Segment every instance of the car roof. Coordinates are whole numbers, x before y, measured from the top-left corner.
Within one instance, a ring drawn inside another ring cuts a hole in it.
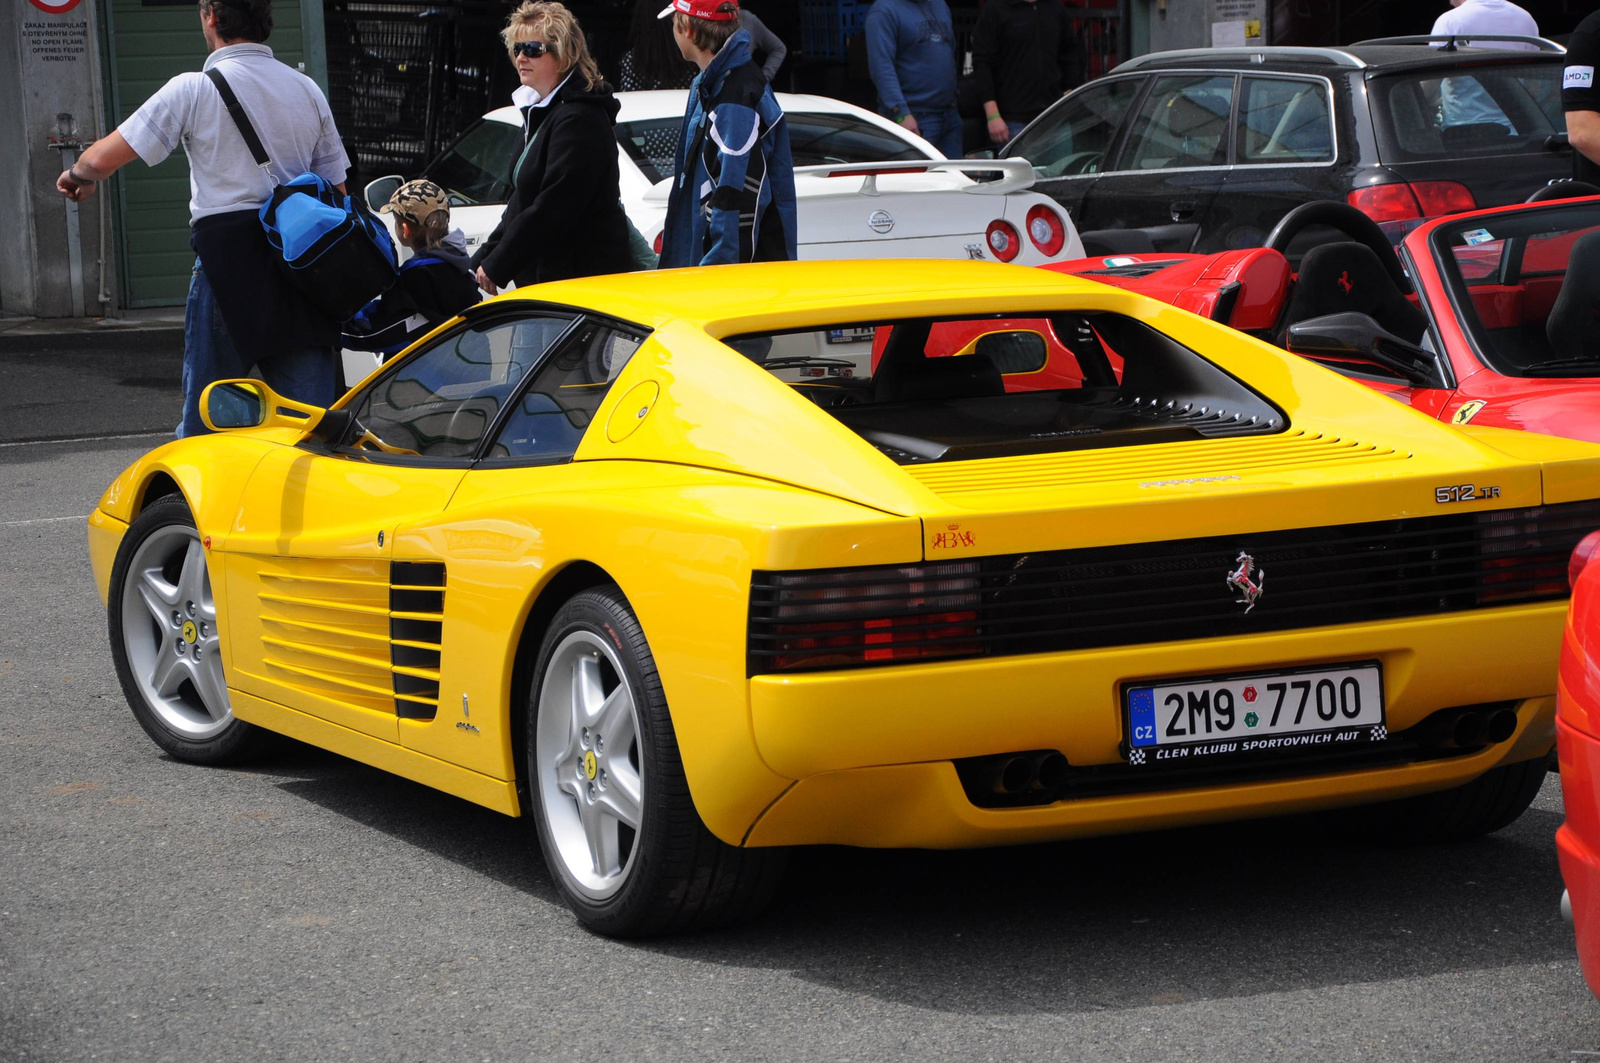
[[[1263,46],[1186,49],[1152,53],[1131,59],[1114,68],[1113,73],[1128,73],[1171,68],[1217,68],[1328,73],[1333,69],[1363,70],[1370,74],[1425,68],[1452,67],[1484,63],[1541,62],[1558,65],[1564,61],[1564,50],[1553,42],[1543,41],[1538,51],[1500,47],[1472,47],[1461,45],[1450,51],[1426,42],[1427,38],[1389,38],[1338,47]]]
[[[654,329],[676,319],[705,328],[719,321],[744,323],[731,329],[800,327],[802,321],[846,322],[927,314],[987,313],[1044,307],[1040,300],[1106,290],[1091,281],[1036,268],[966,260],[871,260],[778,262],[648,271],[551,282],[517,290],[468,310],[468,316],[505,308],[508,301],[522,299],[589,309]]]

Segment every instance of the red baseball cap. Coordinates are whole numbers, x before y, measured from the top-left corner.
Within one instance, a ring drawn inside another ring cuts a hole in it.
[[[692,17],[715,21],[732,21],[738,19],[738,0],[674,0],[658,14],[658,18],[666,18],[678,11]]]

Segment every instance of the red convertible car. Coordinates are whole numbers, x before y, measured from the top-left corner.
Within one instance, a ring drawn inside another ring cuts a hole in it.
[[[1412,231],[1396,250],[1375,223],[1354,207],[1332,201],[1307,203],[1286,214],[1262,247],[1209,254],[1141,253],[1076,260],[1043,267],[1138,291],[1235,327],[1355,378],[1442,421],[1527,430],[1600,442],[1600,197],[1536,202],[1443,217]],[[1307,252],[1295,272],[1282,252],[1308,229],[1331,235]],[[1066,353],[1060,341],[1046,332],[1052,362]]]

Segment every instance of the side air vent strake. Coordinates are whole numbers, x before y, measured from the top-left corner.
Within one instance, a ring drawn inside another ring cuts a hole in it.
[[[391,563],[389,596],[391,667],[396,715],[408,719],[434,719],[438,709],[445,584],[445,566],[438,562],[396,561]]]

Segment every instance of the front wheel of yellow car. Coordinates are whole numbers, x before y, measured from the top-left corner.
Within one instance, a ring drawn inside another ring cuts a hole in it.
[[[132,522],[115,558],[109,592],[108,625],[117,676],[137,720],[158,746],[174,757],[195,763],[218,764],[240,760],[256,752],[265,734],[232,715],[223,669],[220,636],[204,547],[187,504],[180,496],[167,496],[152,503]]]
[[[781,873],[782,853],[734,848],[713,837],[701,821],[690,796],[660,680],[641,627],[618,588],[584,590],[564,604],[555,615],[543,641],[527,707],[527,771],[537,832],[548,866],[570,907],[590,930],[616,937],[640,937],[722,925],[756,913],[769,897]]]

